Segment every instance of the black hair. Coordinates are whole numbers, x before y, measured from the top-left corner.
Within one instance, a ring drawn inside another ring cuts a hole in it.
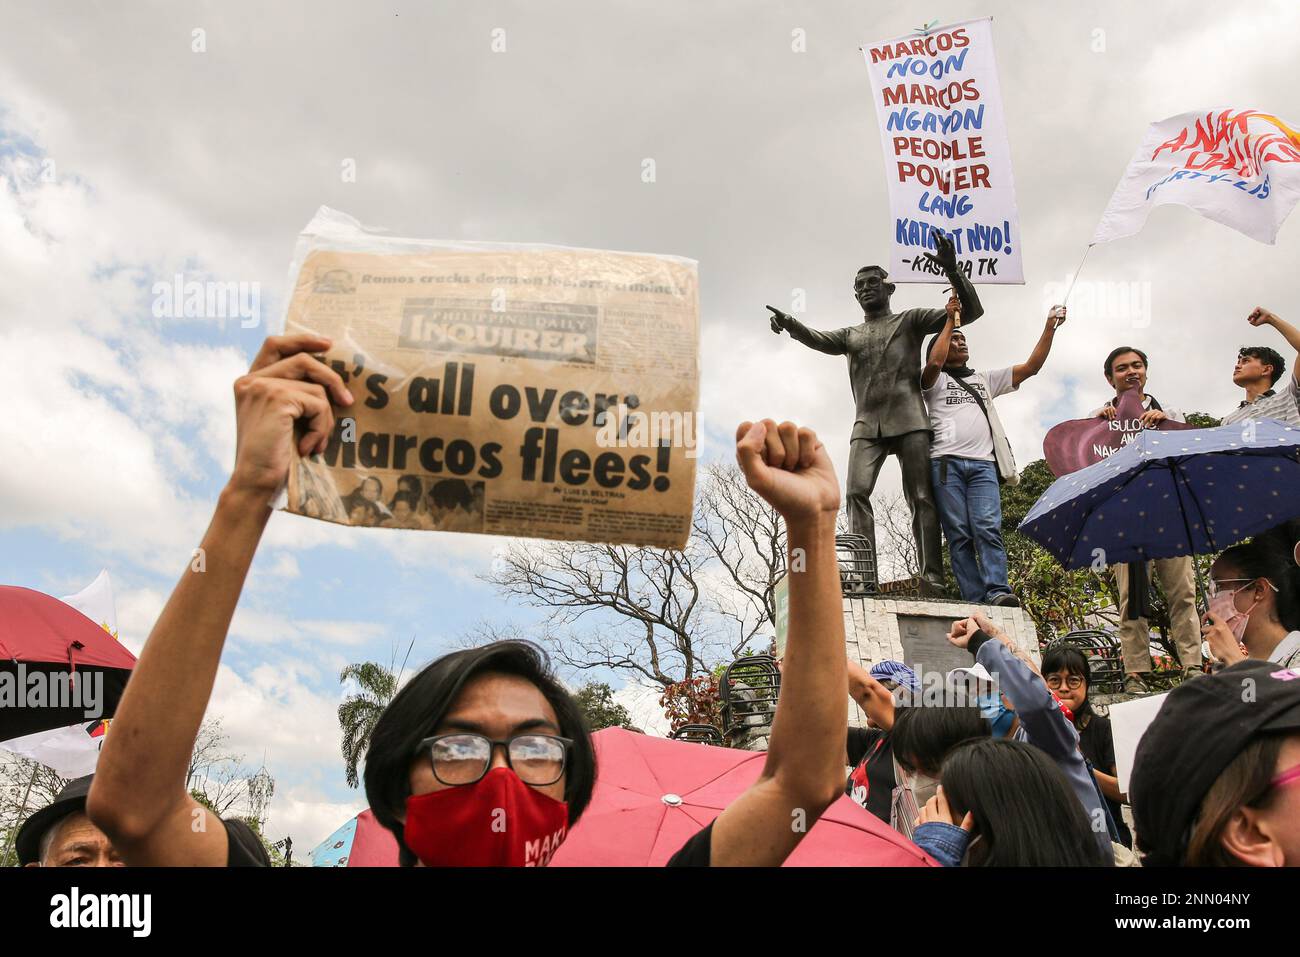
[[[857,276],[861,276],[863,273],[876,272],[880,274],[882,280],[888,280],[888,272],[884,267],[877,265],[868,265],[860,268],[855,275],[855,285]]]
[[[1293,546],[1287,547],[1285,543],[1287,536],[1275,534],[1277,530],[1272,530],[1245,543],[1234,545],[1224,550],[1215,561],[1225,563],[1240,573],[1237,577],[1253,581],[1262,578],[1270,581],[1275,588],[1274,603],[1279,622],[1288,632],[1300,630],[1300,566],[1296,565],[1293,555]]]
[[[1239,358],[1255,358],[1272,367],[1270,381],[1270,386],[1275,385],[1286,369],[1285,359],[1274,349],[1264,346],[1244,347],[1239,349]]]
[[[1088,699],[1088,692],[1091,682],[1091,669],[1089,660],[1081,647],[1067,641],[1058,641],[1052,643],[1043,651],[1040,672],[1044,677],[1061,671],[1080,676],[1084,683],[1084,703],[1074,714],[1076,723],[1084,716],[1092,713],[1091,703]]]
[[[431,484],[427,495],[436,508],[457,508],[472,509],[474,498],[468,483],[462,479],[446,479]]]
[[[1278,549],[1287,554],[1294,556],[1294,549],[1300,541],[1300,518],[1286,521],[1253,537],[1254,541],[1268,540],[1273,542]]]
[[[406,490],[418,500],[423,495],[423,485],[420,476],[412,474],[406,474],[401,476],[397,479],[396,486],[398,492]]]
[[[1110,381],[1112,377],[1112,369],[1115,359],[1120,355],[1131,352],[1137,354],[1141,359],[1145,367],[1149,365],[1148,358],[1145,352],[1132,346],[1121,346],[1112,350],[1106,358],[1103,371],[1107,380]]]
[[[358,485],[356,491],[359,495],[361,489],[365,486],[366,482],[374,480],[379,488],[379,495],[377,498],[382,496],[383,492],[383,481],[376,476],[371,475],[364,477]]]
[[[991,726],[978,707],[960,706],[915,706],[899,709],[891,733],[892,750],[895,758],[904,770],[932,773],[941,767],[946,756],[957,746],[972,739],[987,738],[991,733]]]
[[[390,511],[394,510],[398,502],[405,502],[413,513],[418,509],[418,500],[413,493],[400,491],[394,495],[392,500],[389,505]]]
[[[364,780],[366,796],[377,820],[397,838],[401,865],[412,866],[417,859],[403,841],[404,826],[399,819],[411,794],[409,775],[421,741],[434,733],[470,678],[489,672],[518,676],[534,684],[555,711],[561,735],[573,740],[566,765],[564,798],[568,805],[569,827],[574,826],[591,799],[596,773],[595,754],[586,720],[580,706],[554,676],[546,652],[528,641],[505,640],[444,655],[422,669],[394,695],[374,726],[365,759]]]
[[[377,523],[383,517],[379,507],[376,502],[363,497],[360,486],[343,499],[350,522],[352,510],[360,507],[366,510],[372,523]]]
[[[1113,854],[1100,843],[1079,800],[1059,766],[1039,748],[1016,740],[987,738],[966,742],[952,750],[942,766],[941,780],[944,793],[957,821],[969,811],[974,819],[974,835],[965,863],[970,866],[1114,866]]]

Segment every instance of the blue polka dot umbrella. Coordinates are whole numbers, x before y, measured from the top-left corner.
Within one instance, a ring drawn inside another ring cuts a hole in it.
[[[1193,554],[1209,554],[1300,515],[1300,430],[1270,418],[1211,428],[1169,432],[1143,430],[1134,441],[1105,460],[1060,478],[1040,497],[1017,529],[1043,547],[1068,569],[1126,563]]]

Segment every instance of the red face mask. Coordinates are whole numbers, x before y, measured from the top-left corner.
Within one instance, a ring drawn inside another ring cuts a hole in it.
[[[471,867],[476,866],[544,866],[565,838],[568,824],[567,804],[549,797],[525,783],[508,767],[494,768],[475,784],[451,787],[407,798],[404,843],[427,866]]]

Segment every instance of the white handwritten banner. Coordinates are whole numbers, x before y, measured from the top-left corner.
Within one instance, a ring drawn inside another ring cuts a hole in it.
[[[1169,203],[1188,206],[1206,217],[1264,243],[1273,244],[1280,226],[1300,198],[1300,133],[1274,115],[1251,110],[1228,109],[1182,114],[1151,124],[1100,220],[1092,242],[1098,243],[1134,235],[1142,229],[1152,208]]]
[[[975,283],[1023,283],[1020,234],[1011,161],[992,41],[991,18],[968,21],[862,47],[871,80],[879,123],[891,206],[890,279],[895,282],[944,282],[942,272],[922,255],[933,250],[932,230],[939,230],[953,240],[962,270]]]

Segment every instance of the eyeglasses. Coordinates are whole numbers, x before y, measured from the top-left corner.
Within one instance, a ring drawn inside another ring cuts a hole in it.
[[[1081,687],[1084,683],[1083,677],[1076,675],[1071,675],[1064,679],[1057,675],[1050,675],[1045,680],[1048,687],[1054,690],[1061,688],[1063,686],[1072,691]]]
[[[1233,595],[1259,579],[1249,578],[1238,578],[1234,579],[1210,580],[1207,586],[1207,595],[1212,598],[1222,592]],[[1245,583],[1234,589],[1225,589],[1220,586],[1234,583]],[[1261,579],[1276,592],[1277,588],[1269,579]]]
[[[520,734],[505,740],[495,740],[476,733],[452,733],[429,737],[421,741],[416,752],[429,755],[433,772],[438,782],[450,786],[473,785],[488,773],[496,747],[504,747],[508,765],[524,783],[540,787],[556,783],[563,776],[572,739],[544,734]]]
[[[1280,773],[1269,782],[1272,788],[1280,787],[1300,780],[1300,763],[1287,770]]]

